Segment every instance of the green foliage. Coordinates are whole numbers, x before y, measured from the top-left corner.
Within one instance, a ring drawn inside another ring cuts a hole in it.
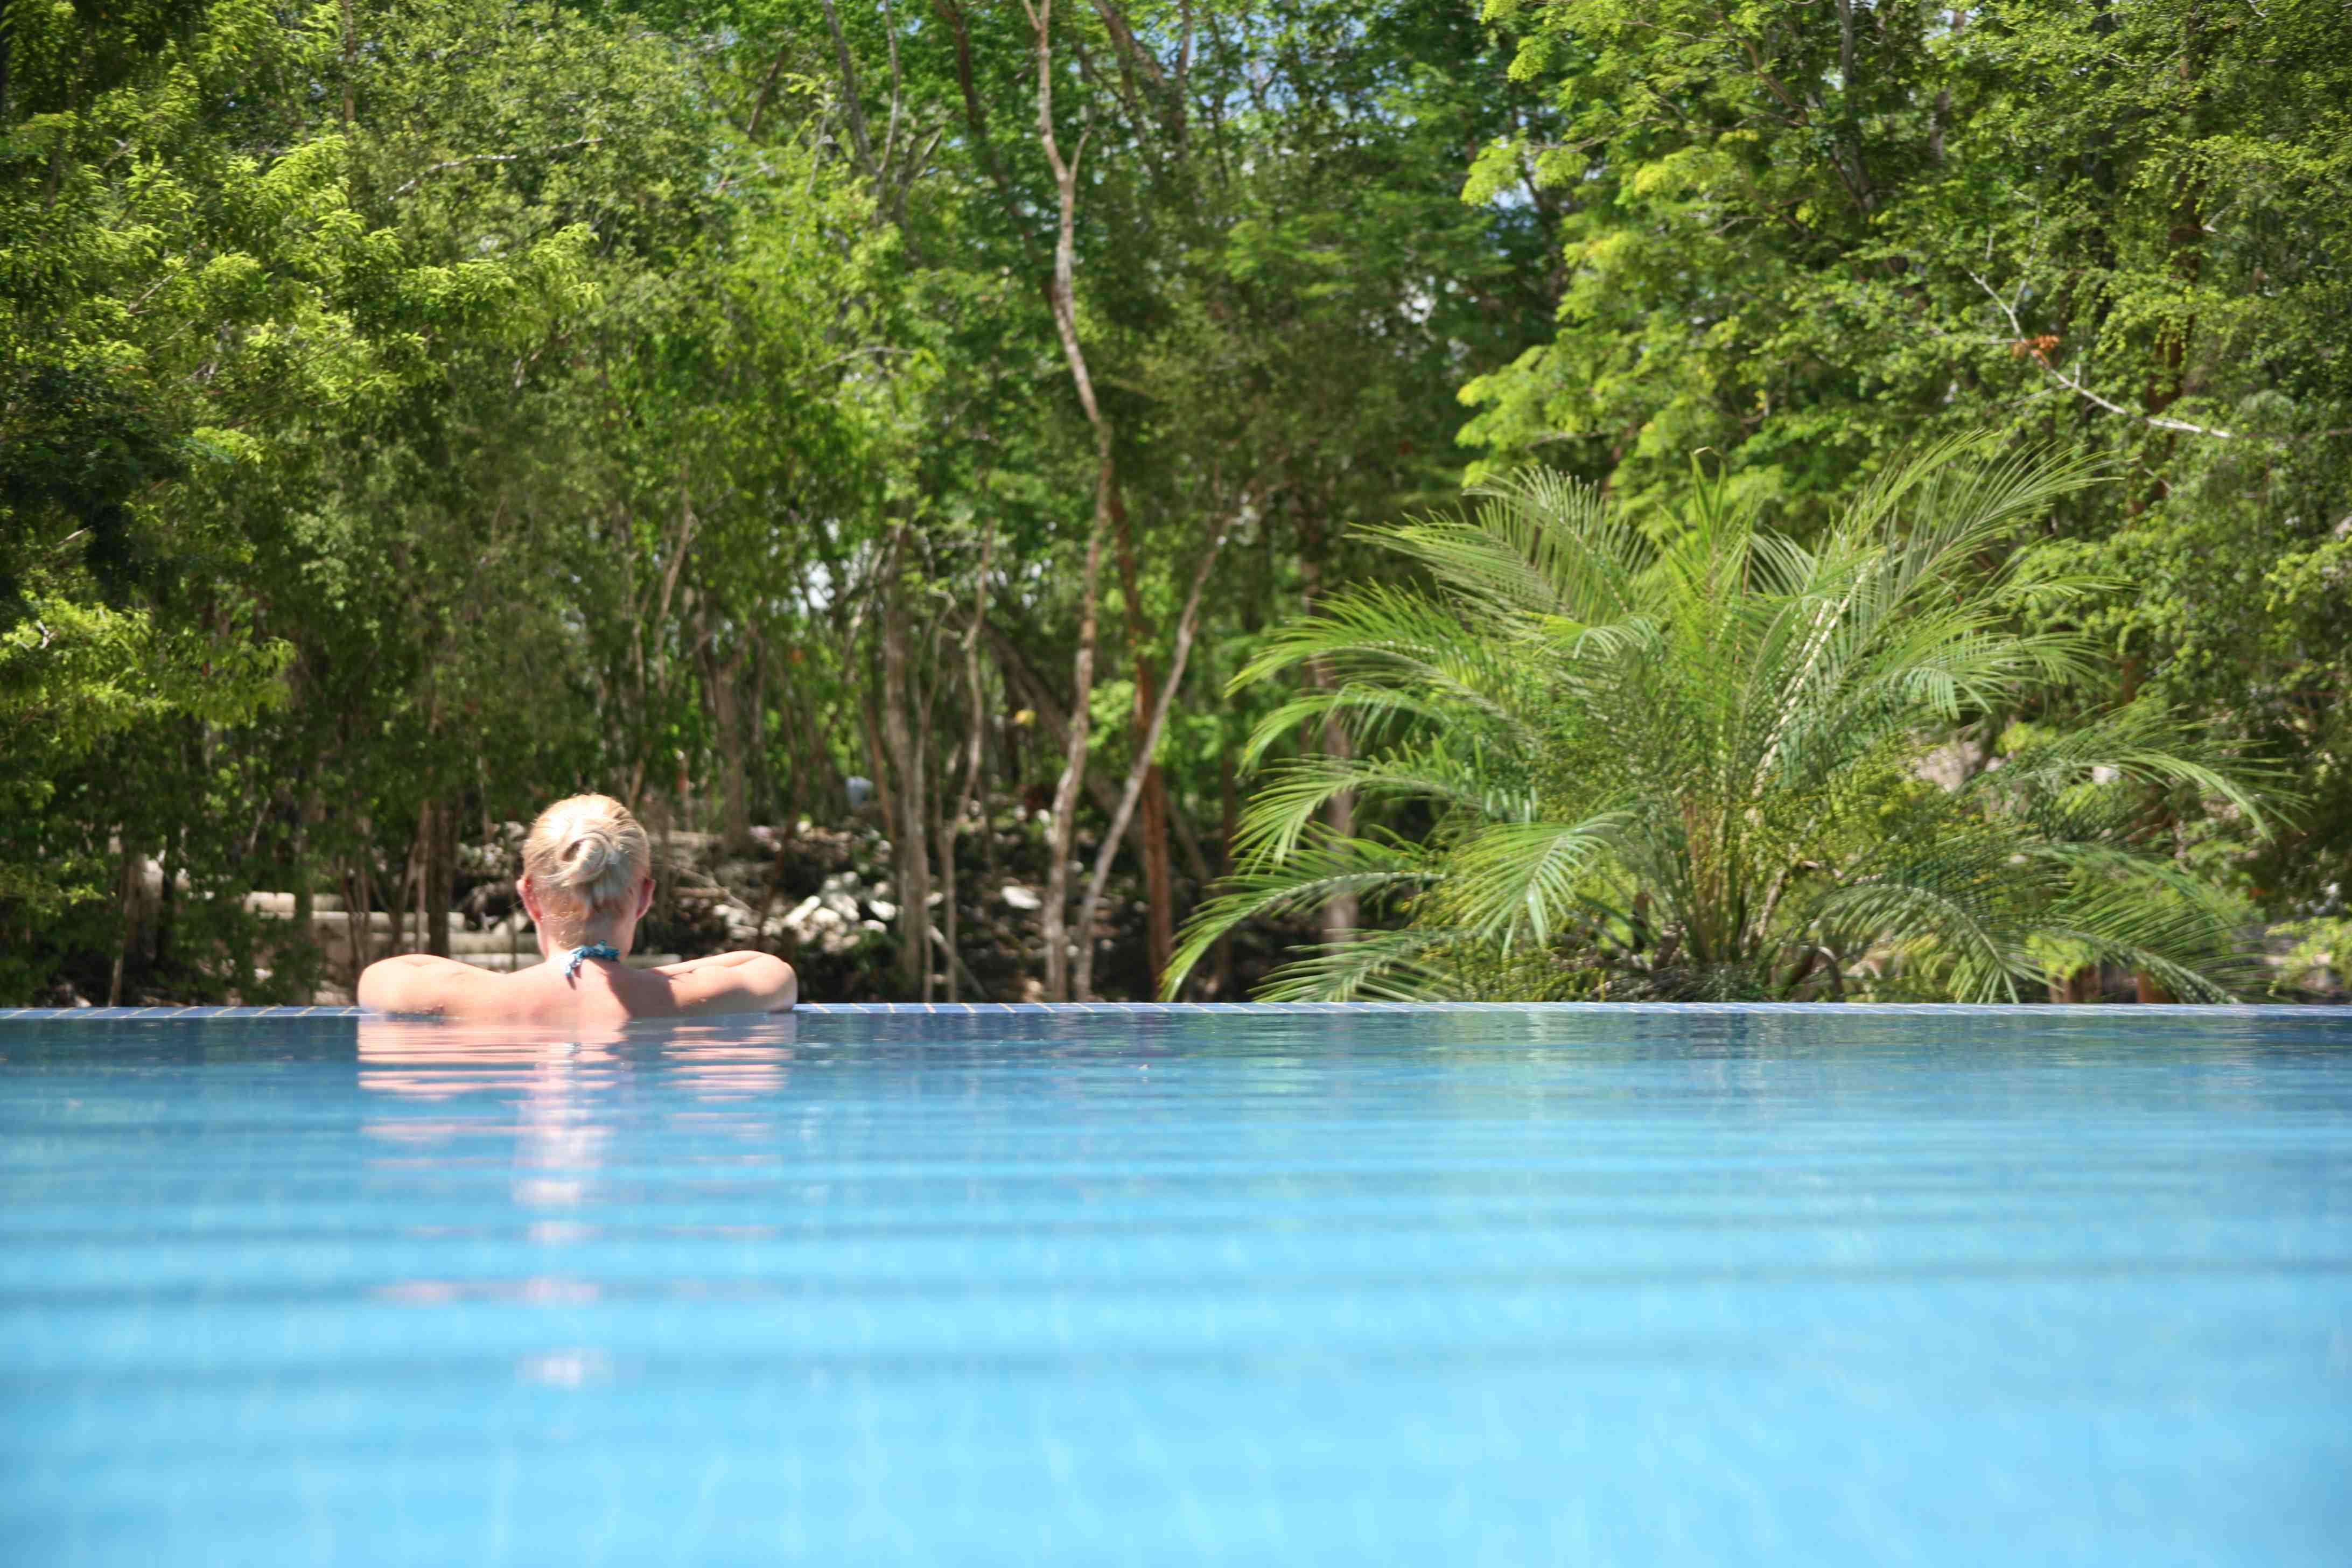
[[[678,44],[625,22],[478,0],[463,5],[281,13],[232,3],[115,12],[12,8],[0,192],[0,737],[16,763],[0,786],[0,934],[25,955],[0,985],[21,999],[87,948],[120,948],[136,928],[142,860],[189,884],[177,944],[217,926],[249,993],[257,931],[222,914],[246,888],[338,882],[362,895],[425,802],[462,790],[500,816],[586,774],[609,783],[677,742],[697,637],[787,588],[766,508],[781,490],[822,506],[859,463],[862,398],[841,394],[871,257],[856,194],[792,139],[751,163],[713,120]],[[682,468],[696,474],[708,526],[682,542],[674,525]],[[698,544],[706,572],[683,579],[672,567],[678,546]],[[299,975],[299,951],[263,961]]]
[[[1271,764],[1293,826],[1266,907],[1313,906],[1285,877],[1313,861],[1399,930],[1322,961],[1341,990],[1424,967],[1459,994],[1562,995],[1826,985],[1788,936],[1824,874],[1790,875],[1768,931],[1717,906],[1584,908],[1626,806],[1565,781],[1601,775],[1611,742],[1528,660],[1566,559],[1520,521],[1527,572],[1488,583],[1528,625],[1465,639],[1463,604],[1410,586],[1472,537],[1366,529],[1530,463],[1605,488],[1617,510],[1592,534],[1654,567],[1739,522],[1759,571],[1860,571],[1836,542],[1852,491],[1921,439],[1996,426],[2018,446],[2095,452],[2116,483],[2062,489],[2002,536],[1999,637],[2058,662],[1927,692],[2013,781],[2082,734],[2168,748],[2113,714],[2190,713],[2214,749],[2270,760],[2301,798],[2270,838],[2211,787],[2102,784],[2053,841],[2168,847],[2182,885],[2097,921],[2176,921],[2138,947],[2195,947],[2225,888],[2284,917],[2324,915],[2352,868],[2346,515],[2352,401],[2342,353],[2348,60],[2326,3],[1930,5],[1416,0],[1100,0],[1055,7],[1047,70],[1063,151],[1079,146],[1074,310],[1110,437],[1120,526],[1104,565],[1086,816],[1115,796],[1207,541],[1227,538],[1160,753],[1167,810],[1133,837],[1180,847],[1174,908],[1213,880],[1242,751]],[[481,839],[554,793],[612,789],[667,829],[716,829],[748,864],[751,824],[841,819],[854,772],[944,826],[973,758],[983,798],[1035,801],[1061,765],[1099,458],[1048,307],[1058,195],[1037,137],[1038,44],[1023,6],[731,0],[719,8],[494,0],[274,7],[244,0],[9,5],[0,33],[0,998],[299,996],[330,973],[297,932],[246,912],[249,889],[335,894],[406,922],[452,864],[436,815]],[[1855,747],[1806,852],[1840,866],[1914,830],[1993,853],[2023,817],[1990,784],[1930,791],[1904,737]],[[1985,906],[2010,979],[2120,952],[2048,923],[2111,872],[2051,865],[2039,891]],[[1341,684],[1286,623],[1302,607],[1365,638],[1409,630],[1439,660],[1410,679]],[[1795,791],[1700,858],[1737,881],[1793,850]],[[1869,984],[1982,989],[1987,971],[1948,934]],[[1596,616],[1574,657],[1664,659],[1645,620]],[[1721,923],[1744,959],[1660,959],[1670,921]],[[1490,903],[1518,877],[1551,914],[1503,940]],[[1216,984],[1244,981],[1280,926],[1223,949]],[[1321,757],[1332,713],[1360,731],[1364,757]],[[1591,509],[1571,490],[1486,505]],[[1681,693],[1695,735],[1732,720]],[[1696,449],[1717,476],[1696,501],[1684,476]]]
[[[2273,929],[2273,935],[2287,939],[2291,946],[2273,959],[2272,994],[2281,999],[2298,1000],[2315,995],[2341,994],[2352,973],[2352,919],[2337,916],[2292,922]]]
[[[1948,785],[1923,777],[1928,748],[2025,694],[2083,679],[2095,653],[2079,634],[2029,626],[2095,587],[2002,547],[2053,503],[2092,481],[2083,465],[1997,455],[1997,439],[1948,441],[1892,467],[1807,544],[1761,526],[1757,502],[1721,479],[1696,478],[1680,500],[1635,521],[1588,487],[1535,471],[1486,486],[1472,517],[1380,530],[1382,541],[1427,572],[1432,588],[1357,587],[1273,637],[1243,680],[1319,660],[1335,677],[1270,717],[1257,738],[1328,713],[1349,725],[1358,754],[1311,756],[1276,766],[1244,819],[1244,877],[1194,920],[1185,963],[1242,919],[1346,892],[1388,900],[1404,923],[1339,944],[1276,978],[1274,996],[1586,994],[1700,999],[1844,992],[1845,985],[1990,1001],[2093,962],[2137,967],[2180,995],[2222,997],[2235,908],[2146,839],[2152,801],[2175,791],[2261,818],[2243,772],[2214,763],[2182,729],[2143,703],[2018,745]],[[1422,837],[1330,836],[1316,816],[1339,792],[1426,820]]]
[[[1490,142],[1472,168],[1466,196],[1541,209],[1552,222],[1565,273],[1558,330],[1505,370],[1469,379],[1463,391],[1486,472],[1537,458],[1600,482],[1636,515],[1670,503],[1689,451],[1722,453],[1726,482],[1800,537],[1826,525],[1853,474],[1877,472],[1916,439],[1986,427],[2104,457],[2119,482],[2063,501],[2043,525],[2055,566],[2132,587],[2073,613],[2106,651],[2105,668],[2050,700],[2086,709],[2138,696],[2200,716],[2289,768],[2308,806],[2266,844],[2234,832],[2247,888],[2290,905],[2352,878],[2352,795],[2347,795],[2352,600],[2306,570],[2336,551],[2352,458],[2352,384],[2337,343],[2352,285],[2339,261],[2352,235],[2352,57],[2333,0],[2237,6],[2179,0],[2120,5],[2011,0],[1979,6],[1611,0],[1549,5],[1488,0],[1486,16],[1527,29],[1511,71],[1549,98],[1560,126]]]

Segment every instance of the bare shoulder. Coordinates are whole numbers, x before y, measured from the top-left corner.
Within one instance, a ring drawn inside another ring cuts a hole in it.
[[[361,975],[355,998],[360,1006],[380,1012],[446,1014],[479,1000],[484,985],[495,979],[485,972],[446,958],[423,954],[404,954],[383,959],[369,966]]]
[[[672,999],[681,1014],[715,1014],[786,1011],[797,1001],[797,976],[790,964],[772,954],[745,950],[664,966],[653,972],[668,981]]]

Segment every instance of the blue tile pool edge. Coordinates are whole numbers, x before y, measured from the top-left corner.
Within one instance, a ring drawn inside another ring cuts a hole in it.
[[[2224,1019],[2344,1019],[2352,1016],[2352,1008],[2341,1005],[2018,1004],[1763,1003],[1727,1002],[1404,1003],[1398,1002],[1192,1004],[1105,1002],[1060,1004],[1031,1003],[803,1003],[793,1011],[813,1016],[983,1016],[1019,1015],[1127,1016],[1190,1015],[1220,1016],[1389,1013],[1416,1014],[1658,1015],[1733,1015],[2099,1016],[2113,1018],[2138,1015]],[[341,1019],[382,1016],[356,1006],[166,1006],[0,1007],[0,1022]]]

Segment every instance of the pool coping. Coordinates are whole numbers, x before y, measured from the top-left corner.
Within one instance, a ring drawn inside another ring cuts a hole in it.
[[[1117,1002],[1054,1003],[803,1003],[792,1011],[814,1016],[985,1016],[1052,1015],[1114,1016],[1206,1015],[1218,1016],[1380,1014],[1437,1014],[1852,1016],[2000,1016],[2050,1017],[2155,1016],[2189,1017],[2339,1020],[2352,1016],[2352,1008],[2340,1004],[2050,1004],[1654,1002],[1454,1003],[1391,1002],[1190,1004]],[[387,1016],[357,1006],[170,1006],[0,1007],[0,1022],[343,1019]]]

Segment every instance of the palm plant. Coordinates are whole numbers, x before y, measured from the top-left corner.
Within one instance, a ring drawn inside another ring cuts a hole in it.
[[[1374,531],[1428,574],[1429,589],[1364,584],[1278,633],[1235,680],[1238,686],[1314,662],[1326,673],[1258,727],[1250,757],[1329,714],[1349,730],[1355,755],[1312,755],[1273,765],[1244,816],[1236,874],[1188,925],[1169,991],[1217,938],[1245,919],[1355,896],[1402,918],[1278,970],[1263,994],[1280,998],[1588,995],[1731,998],[1836,994],[1876,971],[1878,993],[2013,1001],[2022,986],[2093,963],[2133,967],[2181,997],[2225,997],[2234,905],[2143,838],[2164,795],[2183,790],[2259,816],[2247,780],[2162,715],[2136,706],[2025,743],[1963,779],[1930,783],[1921,761],[1933,745],[2092,673],[2095,650],[2053,624],[2094,583],[2036,572],[2010,538],[2054,498],[2096,479],[2080,463],[2008,454],[1979,437],[1942,444],[1895,467],[1811,544],[1768,531],[1726,484],[1699,477],[1680,510],[1637,525],[1588,487],[1534,472],[1485,488],[1469,517]],[[1318,814],[1340,792],[1425,832],[1331,836]]]

